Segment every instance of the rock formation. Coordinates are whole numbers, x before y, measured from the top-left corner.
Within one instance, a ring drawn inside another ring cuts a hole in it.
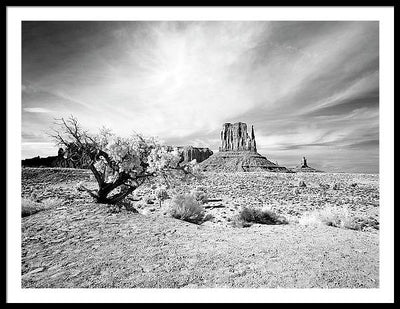
[[[257,152],[254,131],[253,125],[252,127],[251,136],[248,135],[247,130],[247,124],[245,123],[239,122],[234,124],[229,123],[225,123],[221,132],[221,142],[222,144],[219,150],[220,152],[231,151],[246,151]]]
[[[22,160],[21,164],[24,167],[55,167],[78,168],[84,169],[89,168],[89,159],[75,147],[72,143],[66,150],[59,148],[57,156],[51,156],[42,158],[40,157],[35,157]],[[199,163],[205,160],[214,153],[208,148],[202,148],[190,146],[180,146],[176,148],[178,148],[180,152],[181,156],[181,163],[186,163],[196,159],[197,163]],[[167,147],[171,150],[173,149],[172,145]]]
[[[301,161],[300,165],[299,165],[295,167],[290,169],[293,172],[304,172],[313,173],[324,172],[313,168],[309,166],[308,165],[307,160],[304,156]]]
[[[89,162],[87,158],[83,156],[78,155],[77,153],[73,151],[73,147],[71,146],[66,150],[59,148],[57,156],[50,156],[41,158],[40,156],[35,157],[22,160],[21,163],[23,167],[55,167],[78,168],[89,168]]]
[[[213,153],[209,148],[205,148],[189,146],[167,146],[167,150],[171,152],[174,148],[178,148],[178,150],[181,156],[181,159],[180,164],[189,162],[195,159],[197,163],[199,163],[205,160],[210,157]]]
[[[183,159],[183,162],[189,162],[195,159],[196,159],[197,163],[199,163],[205,160],[210,157],[213,153],[209,148],[202,148],[190,146],[186,146],[182,147],[177,148],[181,151],[181,155]]]
[[[61,161],[58,160],[58,156],[51,156],[43,158],[39,156],[36,157],[24,159],[21,161],[22,167],[58,167],[61,162]]]
[[[238,122],[233,124],[229,123],[224,124],[220,135],[221,141],[221,147],[219,147],[219,152],[214,154],[200,164],[200,165],[204,171],[225,172],[248,171],[265,171],[290,172],[285,167],[277,165],[258,153],[257,152],[254,129],[252,125],[250,137],[247,131],[247,123]]]

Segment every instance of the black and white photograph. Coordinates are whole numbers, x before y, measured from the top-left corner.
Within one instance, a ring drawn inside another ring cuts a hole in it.
[[[391,266],[388,253],[382,269],[382,229],[391,232],[393,199],[381,195],[393,192],[390,176],[381,175],[391,163],[391,123],[381,113],[392,116],[393,100],[390,75],[384,84],[381,77],[388,74],[383,59],[393,64],[393,51],[385,49],[385,23],[378,18],[333,18],[286,19],[266,18],[199,18],[142,18],[118,19],[75,18],[67,10],[65,19],[57,15],[22,19],[18,24],[20,50],[16,97],[21,101],[15,112],[19,118],[17,150],[13,158],[19,167],[16,177],[18,205],[7,205],[18,216],[16,246],[19,251],[13,262],[20,273],[15,280],[20,292],[60,290],[109,290],[190,292],[203,298],[200,302],[213,301],[201,291],[228,291],[224,300],[230,302],[231,293],[264,289],[285,298],[282,290],[313,291],[360,291],[368,295],[388,286],[389,277],[381,274]],[[388,151],[382,153],[382,143]]]

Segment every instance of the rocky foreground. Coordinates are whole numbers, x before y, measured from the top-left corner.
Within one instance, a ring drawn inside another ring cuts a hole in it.
[[[181,186],[177,191],[186,192],[196,186],[204,186],[210,199],[219,200],[204,204],[206,212],[213,215],[213,219],[201,225],[192,224],[168,217],[161,206],[151,201],[152,192],[151,185],[139,189],[130,200],[139,212],[134,212],[123,209],[119,212],[111,212],[107,206],[96,204],[83,192],[76,191],[76,184],[81,181],[90,187],[95,185],[88,170],[25,168],[22,172],[22,197],[43,201],[53,199],[53,207],[22,219],[22,286],[55,288],[66,287],[82,288],[113,287],[191,288],[200,287],[259,287],[263,288],[284,287],[290,288],[335,287],[379,287],[379,231],[376,225],[361,231],[325,226],[305,226],[297,223],[306,212],[331,206],[345,205],[354,216],[373,218],[379,222],[379,175],[343,174],[230,173],[208,174],[203,178]],[[233,228],[230,223],[242,206],[249,206],[267,208],[289,219],[289,225],[263,225],[255,224],[248,228]]]
[[[184,184],[177,190],[181,192],[188,192],[192,189],[198,187],[205,188],[209,198],[222,201],[206,203],[205,208],[215,217],[211,222],[225,226],[230,226],[229,222],[240,210],[244,206],[257,207],[270,210],[285,217],[291,222],[295,223],[305,214],[312,211],[331,207],[345,207],[353,217],[368,218],[375,222],[379,222],[379,175],[368,174],[310,173],[244,172],[246,173],[206,173],[203,178]],[[143,187],[136,191],[136,200],[151,195],[152,191],[150,187]],[[139,202],[137,205],[139,209],[143,207],[143,203]],[[377,231],[373,227],[370,231]]]

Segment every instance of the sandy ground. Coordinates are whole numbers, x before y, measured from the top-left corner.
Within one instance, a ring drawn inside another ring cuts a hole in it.
[[[118,213],[110,213],[107,206],[93,203],[85,193],[74,191],[75,184],[81,180],[91,183],[89,171],[54,169],[23,169],[22,180],[22,190],[24,198],[34,195],[39,199],[58,197],[59,201],[53,208],[22,218],[22,288],[134,288],[186,288],[219,287],[250,288],[375,288],[379,286],[379,230],[358,231],[325,226],[304,226],[296,223],[296,219],[304,211],[331,203],[345,202],[356,212],[377,217],[379,206],[378,176],[349,174],[335,175],[312,174],[306,175],[291,174],[259,175],[209,175],[200,182],[206,185],[211,197],[218,198],[223,196],[222,207],[207,208],[207,212],[214,212],[214,220],[200,226],[164,216],[156,204],[148,205],[141,204],[140,213],[130,212],[124,209]],[[248,204],[257,199],[292,219],[289,225],[254,225],[248,228],[234,228],[229,226],[229,220],[241,204],[247,200]],[[340,182],[342,190],[321,189],[320,182]],[[294,192],[300,177],[308,184],[301,192]],[[150,193],[147,187],[137,191],[136,200]],[[317,198],[308,200],[312,191]],[[282,201],[291,201],[290,205],[277,202]],[[297,205],[294,214],[292,205]],[[351,186],[356,181],[357,187]],[[257,188],[258,183],[263,189]]]

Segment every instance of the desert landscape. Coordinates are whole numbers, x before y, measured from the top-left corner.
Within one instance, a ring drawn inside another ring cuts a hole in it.
[[[205,173],[204,177],[177,187],[176,191],[187,191],[191,188],[202,187],[210,201],[203,204],[206,213],[213,217],[200,225],[172,218],[165,210],[171,199],[166,199],[160,207],[150,183],[138,189],[128,200],[133,209],[96,204],[88,194],[76,189],[79,182],[95,188],[95,182],[89,170],[57,168],[22,168],[22,197],[44,210],[22,218],[22,286],[28,288],[96,288],[100,287],[181,288],[227,287],[268,288],[337,288],[375,288],[379,286],[379,175],[312,173],[244,172],[240,173]],[[234,226],[235,218],[243,206],[270,210],[287,220],[287,224],[250,224],[246,226]],[[316,210],[326,209],[324,216],[316,216]],[[306,186],[298,186],[303,180]]]
[[[385,277],[380,275],[381,251],[379,239],[388,230],[379,226],[386,218],[380,208],[385,201],[380,185],[385,173],[380,174],[380,126],[379,49],[379,20],[274,20],[188,20],[147,20],[67,21],[23,20],[20,31],[22,35],[22,79],[17,81],[21,91],[21,147],[15,153],[21,173],[21,265],[17,270],[22,289],[99,288],[205,289],[209,288],[296,289],[369,289],[367,293],[385,286]]]

